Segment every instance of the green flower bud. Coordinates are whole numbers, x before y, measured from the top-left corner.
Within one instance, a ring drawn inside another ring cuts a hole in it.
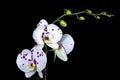
[[[106,16],[110,17],[115,16],[112,14]]]
[[[63,27],[67,27],[67,23],[63,20],[60,20],[60,25]]]
[[[100,19],[100,16],[97,15],[93,17],[97,18],[95,19]]]
[[[92,11],[91,10],[87,10],[88,15],[89,14],[92,14]]]
[[[106,15],[107,13],[106,12],[102,12],[101,14]]]
[[[65,12],[67,15],[71,15],[73,13],[69,10],[71,9],[68,9],[64,10],[67,12]]]
[[[83,21],[84,19],[85,21],[85,17],[81,16],[79,19]]]

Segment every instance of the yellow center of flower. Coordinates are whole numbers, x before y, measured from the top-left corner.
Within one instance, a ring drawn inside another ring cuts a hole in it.
[[[50,37],[45,37],[44,40],[45,43],[50,43],[51,41]]]
[[[31,71],[35,70],[35,65],[32,63],[31,63],[27,65]]]

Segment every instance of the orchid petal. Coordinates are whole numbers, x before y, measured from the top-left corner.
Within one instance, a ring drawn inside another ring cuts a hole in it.
[[[49,25],[48,24],[46,20],[42,19],[41,21],[40,19],[39,25],[41,25],[37,27],[33,32],[33,38],[37,44],[39,44],[41,46],[41,50],[42,49],[44,45],[43,38],[45,26]]]
[[[25,75],[26,78],[30,78],[31,76],[35,74],[36,71],[32,71],[30,72],[26,72]]]
[[[39,78],[43,78],[43,73],[42,72],[38,72],[38,75],[41,77]]]
[[[41,50],[43,48],[44,44],[42,37],[42,35],[44,32],[44,27],[42,26],[38,27],[33,31],[33,38],[37,44],[41,45]]]
[[[74,41],[72,37],[68,34],[64,34],[60,42],[60,43],[64,48],[67,54],[68,54],[73,50],[74,46]]]
[[[32,52],[33,56],[33,61],[35,65],[36,63],[36,67],[38,68],[36,68],[38,72],[40,72],[46,67],[47,59],[46,55],[40,47],[41,46],[37,45],[35,46],[31,49],[35,51]]]
[[[45,19],[41,19],[39,23],[38,22],[39,26],[37,27],[45,26],[46,25],[47,27],[48,23]]]
[[[50,48],[57,49],[59,47],[58,43],[46,43],[48,47],[49,46]]]
[[[34,65],[32,61],[31,54],[30,50],[26,49],[25,49],[19,54],[18,55],[16,61],[18,67],[21,71],[26,72],[30,72],[31,70],[30,66],[28,65],[33,64]]]
[[[67,61],[68,60],[66,52],[62,46],[59,47],[59,48],[55,50],[55,55],[56,53],[57,57],[64,61]]]
[[[54,24],[49,24],[47,27],[48,31],[50,34],[50,38],[51,42],[57,42],[61,40],[62,36],[62,31],[59,27]]]

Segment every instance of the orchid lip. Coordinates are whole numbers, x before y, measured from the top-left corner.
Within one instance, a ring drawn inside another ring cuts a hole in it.
[[[45,43],[49,43],[50,42],[50,38],[47,36],[46,35],[43,39],[43,40]]]

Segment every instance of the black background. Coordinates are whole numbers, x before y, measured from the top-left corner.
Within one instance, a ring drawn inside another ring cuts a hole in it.
[[[118,46],[119,31],[118,26],[119,28],[119,18],[120,10],[119,5],[117,5],[118,1],[114,0],[99,0],[101,1],[93,0],[47,0],[43,0],[25,1],[18,0],[14,1],[10,1],[6,8],[2,7],[1,16],[3,27],[1,27],[1,34],[3,42],[0,43],[5,45],[3,45],[4,50],[2,49],[4,53],[2,56],[4,59],[1,58],[2,66],[5,70],[6,71],[2,70],[5,75],[4,79],[9,80],[7,79],[18,80],[40,80],[40,79],[37,73],[30,78],[31,79],[27,79],[24,77],[24,73],[20,71],[17,67],[16,62],[16,58],[19,52],[20,53],[24,48],[30,49],[36,44],[33,39],[32,37],[32,33],[40,19],[45,19],[50,23],[58,17],[64,13],[64,9],[69,9],[73,12],[75,12],[82,11],[86,9],[90,9],[95,13],[99,13],[103,11],[105,11],[111,14],[111,13],[115,15],[115,17],[108,18],[108,17],[103,16],[102,15],[100,20],[95,19],[93,16],[91,16],[83,14],[82,16],[85,16],[86,20],[85,21],[81,21],[77,20],[75,16],[67,17],[62,18],[68,23],[68,27],[66,28],[60,28],[62,29],[64,33],[68,33],[69,34],[74,38],[75,42],[75,46],[73,51],[68,55],[68,59],[69,58],[67,62],[62,61],[57,58],[55,64],[53,61],[54,53],[52,53],[48,54],[47,73],[47,80],[69,80],[67,79],[74,80],[76,79],[81,80],[79,79],[84,80],[89,79],[96,80],[112,78],[113,80],[118,80],[113,78],[117,77],[113,75],[117,74],[118,77],[119,75],[114,72],[119,71],[119,52],[117,52]],[[59,26],[58,22],[56,24]]]
[[[120,72],[112,72],[112,80],[120,80]]]

